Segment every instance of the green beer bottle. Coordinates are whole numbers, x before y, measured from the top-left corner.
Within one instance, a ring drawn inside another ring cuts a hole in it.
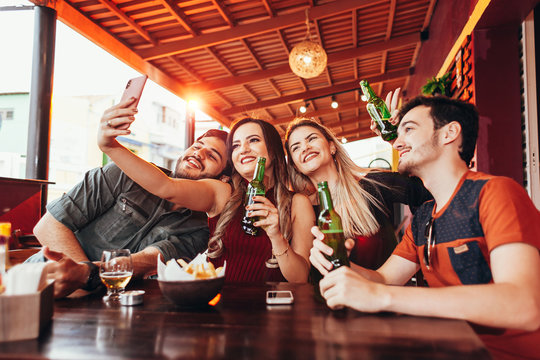
[[[318,226],[325,237],[324,242],[333,249],[333,253],[331,256],[325,255],[328,260],[332,263],[334,269],[344,266],[349,266],[349,261],[347,252],[345,246],[345,239],[340,216],[334,209],[327,181],[318,183],[318,191],[320,206],[320,213],[318,219]]]
[[[262,157],[258,157],[253,179],[248,185],[245,198],[244,204],[244,208],[249,205],[254,204],[253,197],[256,196],[265,196],[265,187],[263,182],[264,178],[265,166],[266,158]],[[246,210],[243,217],[242,222],[242,227],[245,233],[252,235],[256,235],[259,229],[252,224],[257,221],[259,217],[252,217],[248,216],[249,211]]]
[[[397,136],[397,127],[388,121],[392,117],[384,101],[374,93],[374,91],[366,80],[361,80],[360,85],[363,93],[367,100],[367,110],[372,119],[375,121],[381,133],[381,137],[386,141],[394,140]]]

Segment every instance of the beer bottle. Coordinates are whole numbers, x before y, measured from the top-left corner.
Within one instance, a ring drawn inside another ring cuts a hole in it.
[[[345,239],[340,216],[334,209],[327,181],[318,183],[318,191],[320,206],[320,213],[318,219],[318,226],[325,237],[324,242],[333,249],[333,254],[329,256],[325,255],[328,260],[332,263],[334,269],[344,266],[349,266],[349,261],[347,252],[345,246]]]
[[[374,93],[374,91],[366,80],[361,80],[360,85],[363,93],[368,103],[366,107],[369,114],[376,124],[381,133],[381,137],[386,141],[394,140],[397,136],[397,127],[388,121],[392,117],[384,101]]]
[[[263,181],[264,179],[265,166],[266,158],[262,157],[258,157],[253,179],[248,185],[245,198],[244,205],[244,210],[245,207],[254,203],[253,198],[255,196],[265,196],[265,189]],[[248,216],[250,211],[245,210],[245,212],[242,221],[242,227],[245,233],[252,235],[257,235],[258,228],[252,225],[257,221],[259,217],[252,217]]]
[[[5,273],[9,267],[9,240],[11,236],[11,223],[7,222],[2,222],[0,225],[0,274],[5,274]]]

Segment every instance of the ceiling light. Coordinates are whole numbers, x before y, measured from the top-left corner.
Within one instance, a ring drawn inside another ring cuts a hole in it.
[[[365,102],[368,100],[366,96],[365,95],[361,95],[361,100]]]
[[[191,99],[187,101],[187,107],[192,110],[197,110],[199,109],[199,105],[197,100],[193,99]]]
[[[311,35],[309,21],[308,11],[306,8],[306,24],[307,30],[306,35],[303,41],[294,46],[289,55],[289,64],[293,73],[300,77],[308,79],[320,75],[326,67],[327,61],[327,54],[321,45],[311,40]]]
[[[301,105],[299,109],[300,113],[301,113],[303,114],[307,112],[307,110],[306,106],[302,105],[302,107]]]
[[[337,109],[339,105],[339,103],[334,99],[336,98],[332,97],[331,107],[334,109]]]
[[[348,141],[344,136],[341,141],[343,144],[346,144]]]

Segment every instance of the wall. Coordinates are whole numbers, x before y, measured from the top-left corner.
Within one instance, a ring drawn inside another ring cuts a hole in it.
[[[521,117],[521,108],[519,63],[520,59],[519,50],[519,28],[516,24],[485,29],[474,30],[474,63],[476,91],[476,102],[480,115],[479,133],[477,145],[477,170],[491,174],[511,177],[519,183],[523,184]]]

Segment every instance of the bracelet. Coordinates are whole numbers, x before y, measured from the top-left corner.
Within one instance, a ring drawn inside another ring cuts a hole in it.
[[[88,278],[85,284],[82,288],[83,290],[90,291],[90,292],[96,290],[102,283],[99,274],[99,266],[90,261],[86,261],[88,262],[82,262],[85,264],[89,267],[90,271],[89,277]]]
[[[287,253],[289,249],[289,245],[287,245],[287,247],[283,252],[279,253],[275,253],[273,248],[272,250],[272,255],[275,256],[281,256]]]

